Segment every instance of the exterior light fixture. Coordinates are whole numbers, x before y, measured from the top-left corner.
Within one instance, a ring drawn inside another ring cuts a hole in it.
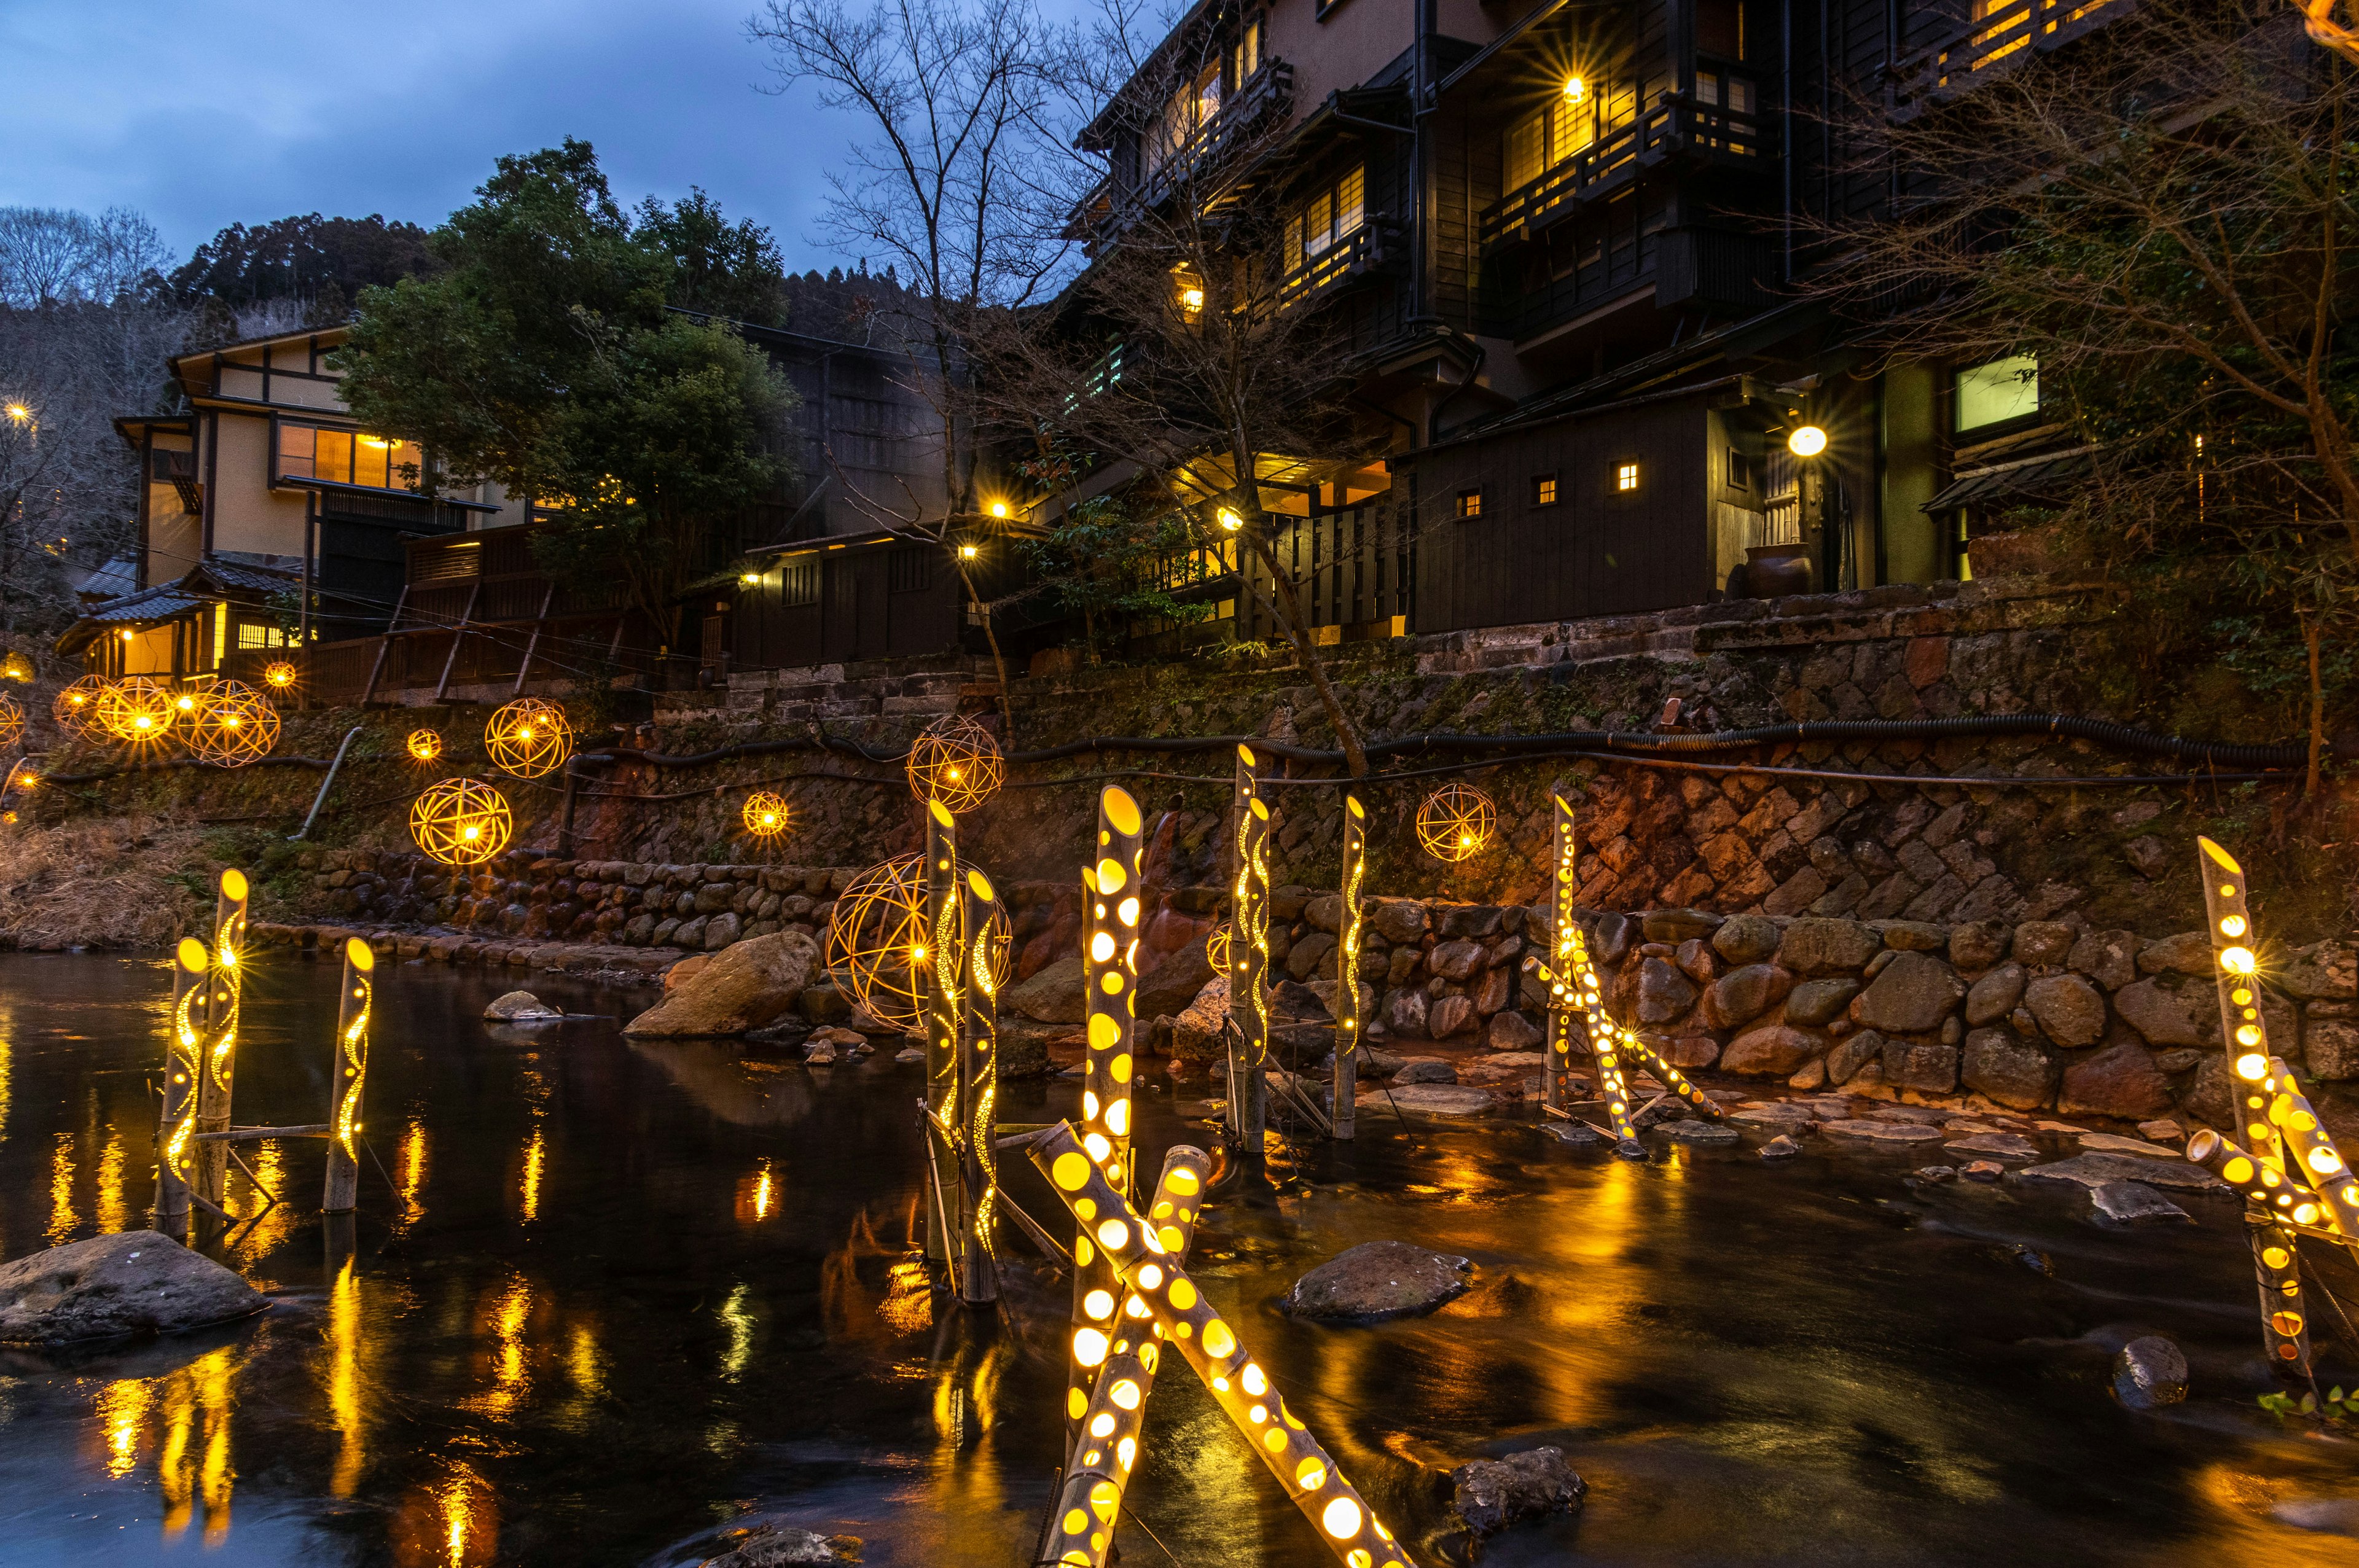
[[[442,752],[442,740],[438,732],[430,729],[419,729],[412,731],[406,739],[405,746],[409,757],[422,762],[430,762],[439,759]]]
[[[1217,514],[1217,520],[1222,529],[1231,533],[1240,532],[1244,525],[1244,521],[1240,514],[1232,509],[1222,508]]]
[[[1823,428],[1813,425],[1804,425],[1794,429],[1788,437],[1788,445],[1792,454],[1805,459],[1817,457],[1825,450],[1829,438]]]
[[[771,791],[758,791],[748,796],[743,807],[742,817],[747,834],[761,839],[768,839],[787,831],[791,813],[789,805],[782,795]]]
[[[743,586],[751,587],[758,586],[761,580],[760,573],[748,572],[741,575],[740,581]]]
[[[937,721],[914,738],[906,767],[913,795],[921,802],[938,801],[955,815],[975,808],[998,789],[1004,777],[1004,764],[997,741],[974,719],[954,715]]]
[[[964,544],[960,546],[959,551],[960,557],[963,559],[975,559],[979,555],[979,547],[972,544]]]
[[[1567,76],[1562,88],[1562,98],[1567,104],[1576,105],[1585,103],[1589,95],[1587,85],[1582,77],[1576,75]]]
[[[572,730],[561,708],[542,699],[527,697],[506,704],[495,712],[486,727],[484,741],[487,754],[495,765],[518,777],[532,779],[558,770],[572,752]]]
[[[995,519],[1005,519],[1008,517],[1010,509],[1006,502],[1003,500],[995,500],[988,506],[989,514]]]
[[[1418,811],[1415,827],[1423,849],[1435,858],[1449,863],[1469,859],[1487,842],[1497,827],[1496,807],[1485,794],[1467,784],[1451,784],[1430,795]]]
[[[1181,290],[1180,297],[1183,308],[1190,316],[1201,310],[1204,303],[1204,290],[1200,287],[1191,287]]]
[[[269,754],[279,738],[281,727],[277,713],[263,693],[238,681],[220,681],[199,695],[196,710],[180,729],[190,753],[203,764],[226,768],[241,767]]]
[[[282,689],[293,687],[299,678],[299,671],[290,661],[279,660],[270,662],[266,667],[264,673],[265,679],[271,687]]]
[[[512,813],[504,796],[489,784],[470,778],[446,779],[421,792],[413,804],[409,821],[414,840],[427,856],[448,866],[475,865],[491,859],[506,846],[513,828]]]
[[[120,638],[126,643],[135,639],[135,632],[130,629],[123,629],[119,633]]]

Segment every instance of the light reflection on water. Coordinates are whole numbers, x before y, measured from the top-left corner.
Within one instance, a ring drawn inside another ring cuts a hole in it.
[[[867,1539],[866,1562],[998,1568],[1023,1561],[1038,1524],[1060,1422],[1062,1283],[1015,1266],[1002,1318],[940,1311],[906,1260],[919,1227],[915,1076],[885,1061],[808,1071],[702,1043],[624,1044],[607,1027],[495,1037],[477,1018],[496,980],[405,966],[385,978],[359,1217],[342,1233],[319,1221],[320,1151],[293,1139],[242,1145],[254,1178],[232,1169],[232,1206],[254,1213],[261,1183],[287,1200],[235,1236],[229,1259],[276,1298],[264,1319],[51,1371],[0,1365],[0,1556],[13,1565],[187,1553],[229,1563],[692,1563],[741,1509]],[[1484,1563],[2355,1563],[2352,1541],[2273,1520],[2281,1502],[2359,1494],[2351,1444],[2289,1438],[2250,1412],[2251,1286],[2232,1213],[2176,1233],[2101,1233],[2060,1195],[2010,1186],[1908,1196],[1897,1162],[1859,1156],[1766,1168],[1749,1155],[1678,1149],[1650,1167],[1566,1154],[1528,1133],[1364,1128],[1358,1148],[1305,1158],[1320,1185],[1269,1212],[1213,1211],[1201,1235],[1197,1276],[1357,1484],[1433,1561],[1440,1471],[1480,1453],[1560,1443],[1593,1487],[1586,1514],[1495,1541]],[[145,961],[0,957],[0,1233],[10,1252],[141,1221],[154,1178],[148,1066],[163,972]],[[1123,1547],[1133,1563],[1319,1562],[1318,1547],[1202,1392],[1178,1371],[1158,1382]],[[1356,1330],[1295,1325],[1271,1305],[1300,1271],[1353,1241],[1408,1238],[1474,1257],[1478,1287],[1431,1318]],[[308,1122],[324,1100],[334,971],[278,959],[248,975],[237,1119]],[[2164,1419],[2126,1416],[2102,1391],[2109,1345],[2156,1327],[2187,1344],[2207,1397]],[[1141,1099],[1141,1167],[1188,1128],[1153,1094]],[[1061,1115],[1074,1089],[1008,1085],[1009,1120]],[[544,982],[572,1011],[625,1014],[636,998]],[[1018,1161],[1006,1164],[1011,1197],[1045,1217],[1055,1204]],[[2056,1258],[2045,1279],[2005,1253],[2018,1239]]]

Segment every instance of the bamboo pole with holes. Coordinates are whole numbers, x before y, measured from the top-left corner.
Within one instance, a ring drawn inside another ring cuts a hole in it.
[[[196,1131],[224,1132],[231,1127],[235,1048],[239,1023],[249,884],[242,871],[225,868],[218,881],[212,949],[204,983],[202,1006],[204,1058],[197,1087]],[[197,1195],[218,1210],[224,1202],[229,1150],[226,1141],[213,1140],[199,1143],[190,1184]]]
[[[167,1050],[157,1139],[158,1184],[153,1213],[154,1228],[181,1240],[186,1238],[190,1209],[190,1179],[195,1173],[194,1106],[205,1056],[201,1014],[211,963],[207,947],[194,937],[182,937],[175,948],[170,1011],[167,1022]]]
[[[1357,1078],[1362,1024],[1359,1004],[1359,968],[1364,929],[1362,897],[1365,866],[1366,813],[1356,793],[1347,791],[1344,799],[1334,1014],[1336,1041],[1332,1111],[1332,1137],[1340,1142],[1355,1140]]]
[[[1230,1051],[1228,1125],[1236,1165],[1223,1178],[1259,1184],[1264,1178],[1267,1098],[1266,1065],[1269,1025],[1266,990],[1267,978],[1270,812],[1260,790],[1260,761],[1248,745],[1238,745],[1234,806],[1230,1022],[1234,1024]]]
[[[920,1011],[926,1027],[926,1113],[934,1202],[928,1217],[927,1257],[938,1273],[950,1272],[952,1283],[962,1251],[963,1192],[956,1135],[963,1113],[959,1096],[960,1004],[957,979],[962,955],[957,926],[962,895],[955,875],[956,830],[954,817],[939,800],[927,800],[924,869],[926,935],[915,971],[922,989]]]
[[[1575,951],[1580,936],[1575,904],[1577,887],[1577,821],[1573,806],[1560,789],[1551,792],[1553,810],[1552,895],[1549,968],[1557,975],[1576,977]],[[1567,1089],[1571,1069],[1571,1048],[1577,1013],[1576,994],[1568,987],[1551,983],[1547,1015],[1546,1059],[1543,1078],[1543,1106],[1563,1112],[1572,1098]]]
[[[369,1029],[373,1009],[375,953],[366,941],[355,935],[344,943],[338,1022],[332,1047],[327,1159],[322,1200],[323,1212],[332,1215],[350,1212],[356,1207],[359,1172],[355,1146],[361,1129],[362,1098],[366,1071]]]

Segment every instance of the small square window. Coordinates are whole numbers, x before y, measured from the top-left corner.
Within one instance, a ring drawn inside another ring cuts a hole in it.
[[[1640,482],[1640,466],[1636,462],[1626,462],[1618,465],[1616,470],[1616,491],[1623,492],[1631,492],[1638,490]]]
[[[1555,473],[1533,476],[1531,482],[1531,503],[1535,506],[1544,507],[1555,505],[1558,500],[1558,481]]]
[[[1751,489],[1751,472],[1748,459],[1740,451],[1733,448],[1727,453],[1727,484],[1734,489],[1745,490]]]
[[[1483,512],[1483,492],[1479,487],[1460,492],[1457,496],[1457,516],[1462,519],[1480,517]]]

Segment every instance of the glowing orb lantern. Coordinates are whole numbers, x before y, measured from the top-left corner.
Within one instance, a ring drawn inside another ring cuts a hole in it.
[[[220,684],[220,677],[208,674],[185,676],[171,696],[171,726],[178,738],[185,741],[197,723],[201,700]]]
[[[269,754],[280,738],[281,723],[275,708],[262,692],[235,680],[219,682],[195,697],[193,714],[181,730],[191,754],[206,764],[228,768],[244,766]]]
[[[263,670],[263,677],[266,685],[274,690],[284,691],[290,689],[297,684],[299,677],[297,666],[288,660],[275,660],[268,663]]]
[[[1232,954],[1233,925],[1226,920],[1216,925],[1208,935],[1206,954],[1208,965],[1215,975],[1229,974]]]
[[[836,901],[828,935],[828,967],[847,973],[853,999],[877,1020],[910,1033],[924,1033],[923,987],[931,964],[924,856],[915,852],[889,860],[862,874]],[[1006,983],[1012,935],[1002,904],[993,903],[989,924],[995,990]],[[962,899],[953,938],[963,947],[966,944]],[[954,865],[954,875],[964,876],[963,863]]]
[[[431,762],[442,756],[443,741],[438,731],[429,729],[419,729],[410,732],[406,739],[405,745],[408,754],[419,762]]]
[[[921,802],[939,800],[953,814],[962,814],[982,804],[1001,786],[1006,770],[996,740],[979,722],[962,716],[950,716],[930,725],[914,740],[906,767],[913,795]]]
[[[23,736],[26,726],[26,716],[23,708],[15,698],[5,694],[0,694],[0,749],[5,749],[15,745]]]
[[[768,839],[783,834],[789,827],[790,812],[788,801],[777,792],[758,791],[749,795],[744,806],[742,817],[746,832],[756,838]]]
[[[103,732],[118,741],[142,746],[160,743],[166,737],[174,719],[173,695],[163,684],[146,676],[131,676],[105,683],[96,702],[96,725]]]
[[[1467,784],[1452,784],[1433,793],[1419,806],[1415,824],[1419,841],[1428,853],[1446,862],[1463,861],[1478,852],[1489,840],[1496,827],[1496,809],[1487,795]]]
[[[78,678],[60,691],[52,703],[52,718],[60,729],[75,735],[87,734],[95,721],[101,696],[108,683],[103,676],[90,674]]]
[[[572,752],[573,731],[561,708],[538,698],[526,697],[506,704],[495,711],[485,729],[485,750],[495,764],[515,776],[528,779],[543,776],[561,767]]]
[[[479,864],[498,854],[507,844],[513,829],[512,813],[504,796],[489,783],[463,777],[442,780],[421,792],[413,804],[409,824],[414,840],[427,856],[447,865],[462,866]]]

